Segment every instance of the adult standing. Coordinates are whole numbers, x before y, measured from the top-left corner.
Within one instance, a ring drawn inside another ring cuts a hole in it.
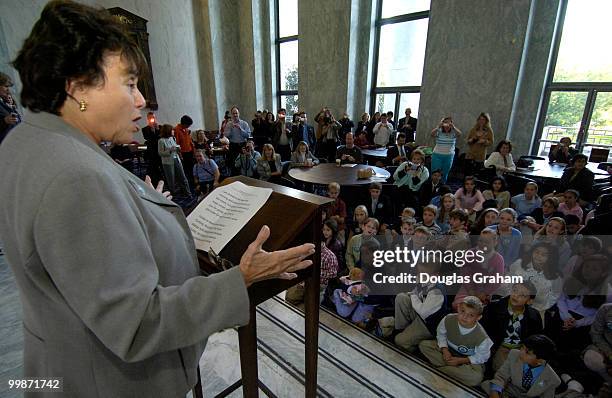
[[[355,127],[353,122],[349,117],[347,113],[345,112],[342,117],[338,122],[341,124],[341,128],[339,134],[340,140],[343,145],[345,142],[345,137],[347,133],[351,133],[353,128]]]
[[[10,87],[12,87],[13,83],[9,76],[1,72],[0,73],[0,144],[12,128],[21,122],[21,116],[18,111],[14,100],[10,92]]]
[[[251,134],[251,131],[248,123],[244,120],[240,119],[240,111],[237,106],[233,106],[230,110],[231,118],[227,123],[225,127],[225,136],[229,139],[230,145],[229,160],[229,164],[233,165],[236,157],[241,153],[241,149],[244,145]]]
[[[471,163],[470,168],[466,173],[468,175],[473,175],[475,171],[481,169],[486,158],[486,154],[487,148],[491,146],[493,142],[494,136],[490,121],[490,116],[486,113],[481,113],[478,117],[475,125],[469,132],[467,138],[468,150],[465,157]]]
[[[190,185],[189,185],[179,153],[180,150],[174,136],[174,131],[171,125],[166,124],[160,127],[160,138],[158,141],[158,151],[164,172],[165,179],[171,192],[176,195],[183,195],[186,197],[191,197]]]
[[[189,127],[194,123],[189,115],[183,115],[180,120],[179,124],[176,125],[174,129],[174,134],[176,141],[180,148],[180,151],[184,173],[190,186],[194,187],[194,181],[192,176],[192,172],[194,163],[194,148]]]
[[[274,126],[274,136],[272,141],[274,147],[276,151],[280,156],[282,161],[286,161],[290,160],[292,149],[291,128],[291,124],[286,121],[286,109],[281,108],[278,113],[277,121]]]
[[[325,158],[330,162],[334,162],[335,160],[336,149],[339,141],[339,132],[341,127],[340,123],[336,120],[331,112],[327,108],[323,108],[321,112],[315,117],[315,121],[317,121],[320,132],[317,136],[317,147],[319,151],[319,157]]]
[[[147,162],[147,175],[149,175],[154,185],[156,185],[162,178],[162,165],[160,156],[158,152],[158,141],[160,137],[160,128],[157,122],[156,116],[154,112],[147,112],[147,125],[142,130],[142,132],[145,142],[147,148],[144,155]]]
[[[293,142],[293,148],[297,149],[298,144],[302,141],[306,143],[313,153],[315,152],[316,142],[315,131],[313,126],[309,125],[306,112],[301,112],[298,116],[297,123],[293,124],[291,128],[292,133],[291,134]]]
[[[383,113],[381,116],[380,121],[375,125],[373,129],[374,137],[374,144],[378,147],[384,147],[388,146],[391,140],[393,133],[393,127],[387,120],[387,114]]]
[[[54,1],[47,4],[14,62],[22,83],[21,103],[32,111],[27,122],[16,127],[0,147],[0,233],[9,264],[15,274],[23,306],[24,342],[24,377],[40,378],[63,377],[63,397],[185,396],[197,381],[196,369],[208,336],[219,330],[249,322],[249,303],[246,287],[262,278],[278,276],[311,264],[303,259],[315,251],[312,244],[268,254],[261,247],[271,232],[264,226],[237,266],[208,278],[200,275],[194,243],[182,210],[161,193],[162,183],[157,190],[115,163],[99,146],[100,142],[131,143],[145,100],[137,88],[138,72],[148,70],[141,52],[121,26],[107,11],[67,1]]]
[[[433,150],[431,162],[431,166],[432,170],[440,169],[442,172],[442,176],[443,182],[446,182],[454,160],[456,140],[461,134],[460,130],[456,128],[451,117],[447,116],[441,120],[438,126],[431,131],[431,136],[435,138],[436,144]]]
[[[410,143],[415,141],[415,137],[417,126],[418,119],[411,116],[411,108],[405,108],[405,117],[399,119],[398,124],[398,131],[403,132],[406,136],[406,142]]]

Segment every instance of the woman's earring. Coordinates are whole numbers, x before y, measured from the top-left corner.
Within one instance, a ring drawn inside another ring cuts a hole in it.
[[[87,110],[87,102],[83,100],[80,100],[79,103],[79,109],[82,113],[83,112]]]

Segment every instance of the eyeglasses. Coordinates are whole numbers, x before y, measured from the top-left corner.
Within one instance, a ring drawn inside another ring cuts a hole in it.
[[[209,248],[208,255],[209,261],[218,268],[222,269],[224,271],[234,267],[235,265],[230,261],[220,256],[211,248]]]

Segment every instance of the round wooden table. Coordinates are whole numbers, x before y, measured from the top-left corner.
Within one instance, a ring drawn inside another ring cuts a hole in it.
[[[303,182],[321,185],[327,185],[332,182],[336,182],[341,185],[360,185],[369,184],[373,182],[384,182],[390,177],[390,173],[385,169],[373,166],[358,164],[351,167],[347,165],[338,166],[333,163],[323,163],[310,168],[293,168],[289,170],[289,176],[296,180]],[[357,179],[358,170],[372,168],[376,173],[374,176],[367,179]]]

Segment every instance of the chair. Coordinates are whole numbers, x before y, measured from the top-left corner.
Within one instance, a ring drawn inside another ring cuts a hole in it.
[[[607,162],[610,151],[610,149],[608,148],[592,148],[591,151],[589,158],[589,162],[593,162],[598,163],[603,162]]]

